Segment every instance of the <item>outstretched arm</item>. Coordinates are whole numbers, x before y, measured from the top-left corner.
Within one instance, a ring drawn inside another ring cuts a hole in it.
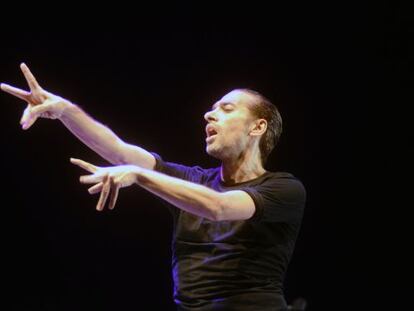
[[[108,197],[110,196],[109,208],[112,209],[115,205],[119,189],[133,184],[137,184],[145,189],[162,198],[177,207],[188,212],[214,221],[233,220],[241,220],[250,218],[254,214],[255,208],[253,200],[246,192],[238,190],[223,192],[218,192],[205,186],[179,179],[151,170],[144,169],[136,166],[132,166],[98,167],[84,161],[77,159],[71,159],[72,163],[78,165],[93,174],[91,175],[81,176],[80,181],[86,184],[96,184],[88,189],[91,194],[101,192],[100,198],[97,205],[97,210],[103,210]]]
[[[118,165],[126,164],[135,165],[149,169],[153,169],[155,165],[155,158],[151,153],[140,147],[123,142],[114,132],[104,125],[95,120],[87,114],[79,107],[71,103],[69,103],[66,108],[60,119],[65,126],[79,139],[90,148],[111,163],[111,164]]]
[[[95,120],[82,110],[80,107],[61,97],[46,91],[40,86],[27,66],[23,63],[20,67],[27,81],[30,91],[26,91],[3,83],[0,85],[2,90],[27,102],[27,106],[20,121],[23,129],[27,129],[31,127],[38,118],[58,119],[78,138],[86,145],[108,161],[113,164],[132,164],[149,169],[153,169],[155,165],[155,159],[152,154],[140,147],[123,142],[120,138],[107,127]]]

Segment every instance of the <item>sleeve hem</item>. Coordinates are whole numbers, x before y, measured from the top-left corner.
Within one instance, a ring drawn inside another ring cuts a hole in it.
[[[252,221],[259,221],[263,216],[263,210],[262,199],[258,191],[252,188],[246,188],[241,190],[247,193],[252,199],[255,205],[255,211],[253,215],[249,220]]]
[[[158,154],[154,152],[150,152],[154,157],[156,162],[154,167],[154,171],[163,172],[163,167],[162,162],[163,162],[162,158]]]

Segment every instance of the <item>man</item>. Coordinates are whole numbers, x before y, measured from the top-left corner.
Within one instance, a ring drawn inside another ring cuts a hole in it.
[[[108,128],[94,120],[74,104],[41,88],[27,66],[22,63],[21,68],[30,88],[30,93],[2,83],[1,89],[28,102],[21,121],[23,129],[27,129],[40,117],[58,119],[85,144],[115,166],[109,167],[99,167],[78,159],[70,159],[73,163],[89,171],[91,175],[81,176],[80,182],[94,185],[88,189],[91,194],[101,192],[97,207],[101,211],[109,198],[109,209],[114,208],[120,188],[137,184],[168,202],[174,219],[173,254],[174,299],[179,310],[288,310],[283,295],[283,281],[301,223],[305,201],[305,190],[301,182],[289,173],[266,171],[263,167],[269,154],[277,143],[282,130],[282,120],[276,107],[259,93],[245,89],[233,90],[214,104],[204,117],[207,122],[206,131],[206,152],[221,161],[221,167],[205,169],[198,166],[190,167],[165,161],[158,155],[122,141]]]

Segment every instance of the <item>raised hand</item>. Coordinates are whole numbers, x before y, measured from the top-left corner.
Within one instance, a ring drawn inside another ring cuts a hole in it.
[[[20,67],[29,86],[30,91],[26,91],[3,83],[0,86],[2,90],[27,102],[27,106],[23,113],[20,123],[23,129],[29,129],[39,117],[54,119],[60,118],[62,116],[63,112],[70,102],[60,97],[42,89],[29,69],[23,62]]]
[[[86,184],[96,184],[87,190],[91,194],[102,192],[96,207],[97,211],[102,211],[110,193],[109,209],[113,209],[117,199],[120,188],[127,187],[137,182],[137,177],[142,168],[132,165],[124,165],[109,167],[99,167],[79,159],[70,158],[70,162],[92,173],[91,175],[85,175],[80,177],[80,182]]]

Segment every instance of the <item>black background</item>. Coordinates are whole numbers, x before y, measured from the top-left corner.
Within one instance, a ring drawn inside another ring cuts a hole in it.
[[[20,15],[2,29],[0,81],[26,89],[26,83],[19,69],[20,62],[25,61],[43,87],[78,104],[95,118],[108,126],[124,140],[158,153],[167,160],[190,165],[215,166],[220,163],[206,155],[203,115],[215,101],[234,88],[247,87],[261,92],[278,106],[284,121],[284,132],[279,146],[270,158],[266,169],[288,171],[301,179],[307,188],[308,200],[303,225],[285,283],[287,301],[303,296],[308,302],[308,310],[358,310],[378,305],[388,310],[408,304],[410,290],[408,225],[412,204],[409,198],[408,167],[403,160],[412,158],[408,147],[413,137],[407,137],[409,115],[402,111],[413,102],[408,100],[412,53],[412,25],[408,8],[380,3],[373,7],[312,4],[265,8],[239,6],[225,11],[220,7],[168,8],[162,14],[123,8],[101,17],[97,11],[63,18],[59,12],[28,20]],[[40,120],[28,131],[21,131],[18,121],[26,104],[4,93],[0,97],[3,117],[1,121],[3,178],[2,231],[4,303],[17,310],[174,310],[170,269],[170,245],[171,219],[165,207],[149,193],[137,187],[122,189],[115,211],[95,212],[96,196],[90,196],[77,179],[84,171],[70,164],[69,157],[76,157],[98,165],[109,165],[72,136],[59,121]]]

